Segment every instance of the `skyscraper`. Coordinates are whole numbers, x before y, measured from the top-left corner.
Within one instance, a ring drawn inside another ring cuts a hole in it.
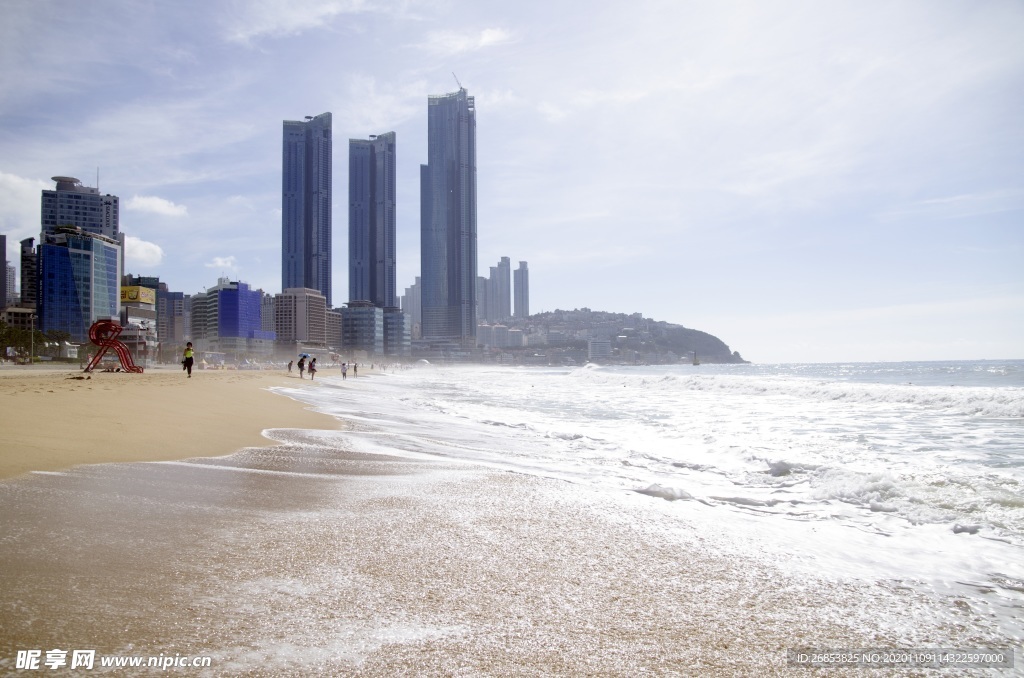
[[[471,346],[475,344],[476,319],[477,236],[476,151],[475,97],[469,96],[465,88],[460,88],[458,92],[428,97],[428,164],[421,166],[421,292],[422,334],[425,339],[447,338]]]
[[[58,227],[54,233],[46,235],[38,251],[38,294],[37,305],[40,329],[45,332],[57,330],[67,332],[76,343],[88,342],[88,331],[92,323],[99,319],[119,318],[120,302],[120,274],[122,251],[118,241],[73,227]]]
[[[79,179],[67,176],[55,176],[51,178],[56,183],[55,190],[42,190],[41,201],[41,226],[40,247],[59,227],[76,227],[89,234],[99,235],[117,242],[122,249],[121,266],[124,262],[125,237],[119,228],[119,197],[108,194],[100,194],[99,189],[83,185]],[[121,277],[124,273],[123,269],[118,272]]]
[[[489,278],[482,276],[477,276],[476,293],[477,304],[476,311],[478,323],[490,321],[489,302]]]
[[[497,265],[489,268],[489,278],[477,277],[477,320],[498,323],[505,322],[512,318],[512,291],[510,261],[509,257],[501,257]]]
[[[349,302],[368,301],[378,308],[397,307],[396,271],[396,137],[393,131],[364,140],[349,139]]]
[[[497,319],[500,322],[504,322],[512,317],[512,295],[511,272],[510,257],[501,257],[497,267],[497,276],[494,282],[496,288],[495,292]]]
[[[6,269],[4,278],[6,283],[5,296],[3,299],[3,307],[19,305],[20,297],[17,292],[16,283],[16,268],[9,260],[6,265]]]
[[[411,327],[411,338],[415,339],[419,339],[421,335],[421,283],[421,278],[417,276],[413,285],[405,289],[405,293],[401,299],[401,307],[403,312],[408,316]]]
[[[20,242],[21,248],[20,252],[21,268],[21,288],[20,305],[25,308],[36,309],[37,301],[37,253],[33,238],[27,238]]]
[[[8,293],[9,285],[13,285],[13,280],[9,280],[8,269],[8,263],[6,257],[6,235],[0,234],[0,258],[3,262],[2,278],[0,278],[0,309],[5,308],[8,304]]]
[[[519,261],[519,267],[513,272],[514,284],[514,317],[518,319],[525,319],[529,317],[529,273],[526,261]]]
[[[498,281],[500,275],[498,266],[491,266],[485,287],[486,308],[484,318],[489,322],[502,322],[499,311],[500,305],[498,297],[499,288]]]
[[[84,186],[76,177],[56,176],[51,178],[56,184],[55,190],[43,190],[41,198],[41,222],[42,228],[41,243],[45,242],[46,236],[54,233],[57,227],[72,226],[80,228],[85,232],[120,241],[119,220],[119,200],[117,196],[100,194],[98,188]]]
[[[331,113],[327,112],[314,117],[308,115],[305,121],[283,121],[282,182],[282,289],[307,288],[318,290],[326,299],[327,306],[331,305],[332,224],[331,213],[332,185],[332,164]]]

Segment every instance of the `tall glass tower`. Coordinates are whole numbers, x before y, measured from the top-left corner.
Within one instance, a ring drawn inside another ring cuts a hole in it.
[[[67,332],[75,342],[88,343],[88,331],[92,323],[99,319],[118,319],[120,308],[120,274],[122,250],[117,240],[87,232],[79,227],[59,227],[47,235],[38,250],[37,305],[40,329],[45,332],[56,330]]]
[[[477,233],[476,146],[475,102],[464,87],[456,93],[428,96],[428,164],[421,166],[421,293],[422,335],[424,339],[449,339],[470,346],[475,345],[476,322]]]
[[[396,136],[393,131],[372,137],[368,140],[349,139],[349,302],[367,301],[377,308],[397,307],[396,272]]]
[[[513,272],[514,284],[514,317],[518,319],[525,319],[529,317],[529,276],[528,265],[526,261],[519,261],[519,267]]]
[[[317,289],[326,299],[331,307],[331,264],[332,228],[331,209],[332,187],[332,114],[328,112],[314,117],[308,115],[305,121],[283,121],[282,191],[282,289],[299,288]]]

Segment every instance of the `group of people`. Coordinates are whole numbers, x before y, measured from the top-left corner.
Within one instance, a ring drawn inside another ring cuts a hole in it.
[[[316,363],[317,359],[315,357],[311,359],[307,366],[306,361],[307,356],[303,355],[299,359],[297,366],[300,374],[300,378],[304,378],[304,371],[308,370],[311,380],[313,380],[317,371]],[[291,360],[288,365],[288,370],[290,374],[292,370],[293,363]]]
[[[314,379],[317,371],[317,359],[314,357],[306,364],[307,355],[300,355],[297,365],[299,372],[300,378],[304,378],[304,372],[308,370],[311,380]],[[188,342],[184,351],[182,362],[183,370],[187,372],[190,379],[194,360],[194,355],[192,342]],[[343,379],[347,379],[349,363],[343,362],[341,365],[341,372]],[[358,376],[358,365],[354,361],[351,366],[353,376]],[[291,373],[295,361],[289,361],[288,366],[288,372]]]
[[[293,365],[297,366],[301,378],[304,378],[304,372],[308,370],[311,380],[315,378],[315,374],[317,370],[316,364],[317,360],[314,356],[307,365],[306,361],[307,355],[301,355],[297,364],[293,361],[289,361],[288,366],[288,372],[292,374]],[[347,379],[349,363],[343,362],[341,365],[341,372],[343,379]],[[351,365],[353,376],[358,376],[358,364],[353,362]]]

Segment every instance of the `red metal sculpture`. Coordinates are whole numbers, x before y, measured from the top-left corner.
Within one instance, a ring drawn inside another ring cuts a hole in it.
[[[100,347],[84,371],[89,373],[100,361],[108,349],[113,348],[118,356],[121,366],[126,372],[143,373],[143,367],[135,365],[128,347],[117,339],[123,329],[119,323],[111,320],[98,320],[90,327],[89,336],[92,343]]]

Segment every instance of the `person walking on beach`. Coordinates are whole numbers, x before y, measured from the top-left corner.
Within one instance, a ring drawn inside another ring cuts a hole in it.
[[[353,371],[353,376],[355,377],[359,376],[357,374],[358,367],[357,363],[353,363],[352,369]]]
[[[294,361],[289,361],[287,367],[289,375],[292,371]]]
[[[310,375],[312,381],[316,372],[316,358],[313,358],[310,363],[308,369]]]
[[[183,368],[188,374],[188,378],[191,378],[191,374],[194,361],[193,342],[187,342],[184,352],[182,362]]]
[[[347,379],[347,363],[343,362],[341,366],[341,373],[344,381],[345,380]]]
[[[300,357],[298,364],[297,364],[300,376],[300,379],[304,378],[303,374],[305,369],[305,357]]]

